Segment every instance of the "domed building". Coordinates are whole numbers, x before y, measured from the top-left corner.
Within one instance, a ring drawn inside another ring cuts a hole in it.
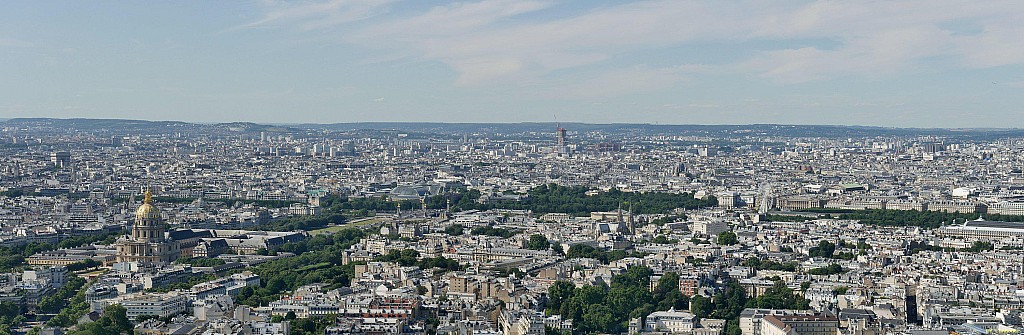
[[[166,229],[164,225],[158,208],[152,204],[152,193],[147,191],[144,198],[144,202],[136,211],[136,218],[129,235],[121,237],[116,243],[117,255],[117,262],[137,263],[140,268],[147,268],[171,263],[180,256],[180,247],[178,242],[166,236]]]

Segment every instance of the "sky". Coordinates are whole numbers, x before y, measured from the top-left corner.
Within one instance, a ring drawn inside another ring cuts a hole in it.
[[[751,124],[758,123],[946,127],[1024,128],[1024,1],[975,0],[839,1],[747,0],[710,1],[512,0],[465,1],[393,0],[266,1],[14,1],[0,3],[0,117],[115,118],[201,122],[318,123],[377,121],[438,122],[567,122],[681,124]]]

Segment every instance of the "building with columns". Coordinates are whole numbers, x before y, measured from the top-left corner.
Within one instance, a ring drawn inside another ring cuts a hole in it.
[[[136,211],[136,218],[129,234],[120,238],[116,243],[117,254],[116,258],[117,262],[137,263],[139,268],[147,268],[171,263],[180,256],[180,247],[178,242],[168,237],[166,233],[166,229],[158,208],[153,203],[151,192],[147,191],[145,195],[144,202]]]

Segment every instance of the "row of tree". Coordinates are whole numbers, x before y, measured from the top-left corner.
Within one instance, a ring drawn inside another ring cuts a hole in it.
[[[191,258],[180,258],[175,261],[176,264],[187,264],[196,267],[212,267],[226,264],[225,260],[218,258],[195,257]]]
[[[237,204],[253,204],[257,206],[268,208],[284,208],[296,203],[300,203],[299,201],[287,200],[259,200],[236,198],[230,199],[208,199],[209,202],[223,203],[228,205]],[[154,196],[153,201],[160,203],[171,203],[176,204],[191,203],[197,200],[197,198],[185,197]],[[135,202],[140,202],[144,200],[144,196],[140,195],[132,198]],[[116,198],[112,202],[117,203],[128,202],[127,198],[124,199]]]
[[[629,257],[644,257],[646,254],[638,252],[627,252],[621,249],[617,250],[607,251],[583,244],[573,244],[565,254],[566,258],[591,258],[599,260],[601,263],[606,264]],[[559,246],[557,250],[562,250]]]
[[[858,241],[856,244],[839,239],[838,243],[832,243],[831,241],[823,240],[818,242],[817,246],[809,248],[808,253],[810,257],[817,257],[837,259],[850,260],[854,259],[859,254],[866,254],[866,251],[871,249],[870,245],[862,241]],[[838,251],[842,249],[846,251]]]
[[[548,314],[558,314],[567,319],[571,319],[577,331],[585,333],[620,333],[625,331],[631,318],[643,317],[656,310],[667,310],[671,308],[686,309],[689,301],[678,289],[679,274],[670,273],[661,277],[653,291],[648,288],[651,282],[652,271],[643,265],[628,268],[624,273],[612,277],[611,285],[603,283],[578,287],[567,281],[557,281],[550,286],[548,292],[549,302],[547,308]]]
[[[583,186],[561,186],[554,183],[535,187],[527,192],[526,197],[519,201],[503,201],[496,203],[482,203],[478,200],[483,196],[478,190],[461,188],[445,194],[426,197],[422,200],[413,200],[391,201],[386,197],[373,197],[349,198],[345,196],[329,195],[321,198],[321,206],[327,208],[329,213],[339,213],[359,210],[369,212],[385,211],[392,212],[399,208],[418,209],[425,203],[428,209],[450,209],[454,211],[477,210],[487,210],[497,208],[528,210],[538,213],[568,213],[580,216],[587,216],[590,212],[615,210],[621,206],[632,207],[635,213],[644,214],[662,214],[678,208],[693,209],[717,206],[717,199],[710,197],[699,199],[694,198],[692,193],[655,193],[625,192],[615,189],[591,195],[586,194],[594,189]],[[670,220],[685,218],[685,215],[663,219]]]
[[[588,216],[590,212],[603,211],[612,211],[621,208],[627,209],[631,206],[635,214],[662,214],[678,208],[691,209],[710,207],[717,205],[717,200],[713,197],[702,199],[694,198],[692,193],[656,193],[624,192],[614,188],[605,192],[599,192],[593,195],[586,194],[594,189],[583,186],[563,186],[552,183],[535,187],[528,192],[528,197],[518,202],[500,203],[501,208],[530,210],[536,213],[567,213],[579,216]]]
[[[713,297],[695,296],[691,298],[690,310],[697,318],[713,318],[726,320],[726,324],[722,335],[740,335],[741,331],[739,327],[738,318],[743,309],[748,308],[791,309],[809,309],[809,302],[806,298],[787,287],[781,280],[775,282],[772,288],[768,289],[765,293],[753,299],[748,299],[746,288],[734,281],[730,281],[723,289],[716,292]]]
[[[622,206],[628,209],[631,205],[635,213],[644,214],[662,214],[678,208],[693,209],[717,206],[717,200],[713,197],[698,199],[694,198],[692,193],[655,193],[625,192],[615,189],[591,195],[586,194],[594,189],[583,186],[561,186],[553,183],[535,187],[527,192],[526,197],[518,201],[501,201],[494,203],[479,203],[482,194],[477,190],[460,189],[448,194],[426,197],[427,207],[433,209],[444,209],[450,207],[453,211],[476,210],[485,210],[497,208],[528,210],[538,213],[567,213],[579,216],[588,216],[590,212],[615,210]],[[376,202],[380,206],[394,211],[394,205],[389,205],[381,200]],[[685,216],[667,218],[659,222],[685,218]],[[419,202],[412,202],[409,206],[417,206]],[[403,203],[403,209],[407,205]]]
[[[86,291],[84,288],[91,284],[87,283],[80,286],[80,287],[70,300],[62,300],[52,302],[54,303],[59,303],[63,306],[57,314],[57,315],[47,321],[47,325],[51,327],[68,327],[76,324],[78,319],[89,310],[89,303],[86,301],[85,296]]]
[[[963,222],[979,218],[980,214],[976,213],[969,213],[930,211],[906,210],[880,209],[853,210],[847,209],[811,208],[799,210],[803,212],[818,213],[818,217],[835,217],[846,220],[857,220],[862,223],[874,225],[902,227],[911,226],[932,229],[951,224]],[[814,219],[813,217],[794,215],[767,214],[767,220],[778,222],[802,222]],[[1018,215],[988,214],[984,217],[988,220],[1014,222],[1024,222],[1024,216]]]
[[[248,287],[242,290],[236,298],[236,302],[252,306],[264,305],[277,299],[280,294],[292,291],[300,286],[315,283],[325,283],[328,289],[348,286],[354,273],[354,264],[342,265],[343,252],[365,235],[365,231],[355,228],[345,228],[333,234],[317,235],[302,241],[287,243],[279,247],[280,251],[296,253],[296,256],[270,261],[252,268],[253,272],[261,277],[260,287]],[[326,266],[311,267],[304,271],[295,271],[297,269],[326,263]]]
[[[449,271],[458,271],[462,269],[461,265],[457,260],[444,258],[444,256],[420,258],[420,254],[415,249],[406,249],[402,250],[392,250],[387,254],[376,257],[373,261],[384,262],[395,262],[402,266],[417,266],[423,269],[429,269],[434,268]]]
[[[904,227],[909,226],[933,229],[946,225],[963,222],[979,218],[980,214],[976,213],[969,213],[930,211],[904,210],[880,209],[854,210],[820,209],[805,209],[800,211],[832,214],[843,220],[857,220],[862,223],[875,225]],[[986,214],[986,220],[1016,222],[1024,222],[1024,216],[1014,215]]]
[[[717,243],[720,245],[734,245],[739,243],[737,235],[731,231],[726,231],[720,233],[717,237]]]
[[[535,250],[548,250],[552,245],[544,235],[538,234],[531,234],[528,239],[525,246],[526,249]]]
[[[54,294],[48,295],[40,299],[37,305],[37,310],[42,313],[58,313],[65,305],[72,298],[81,290],[85,287],[86,280],[76,276],[70,276],[66,283]]]
[[[133,327],[126,315],[126,309],[120,305],[115,304],[105,307],[101,316],[97,321],[81,324],[69,335],[118,335],[133,332]]]
[[[302,216],[277,219],[261,225],[256,229],[270,231],[306,231],[318,229],[333,225],[341,224],[347,221],[347,217],[339,212],[329,210],[322,213],[310,216]]]
[[[808,274],[815,275],[827,275],[840,274],[849,271],[837,263],[833,263],[823,267],[808,270]]]
[[[688,309],[698,318],[712,318],[727,320],[723,333],[727,335],[741,335],[738,319],[744,308],[795,309],[809,309],[809,301],[801,294],[788,287],[780,280],[763,294],[749,300],[745,287],[732,280],[710,297],[699,295],[688,297],[681,294],[678,288],[679,274],[667,273],[660,278],[653,290],[648,289],[653,272],[643,265],[628,268],[623,274],[613,276],[610,286],[603,283],[576,287],[569,281],[557,281],[549,287],[547,314],[560,314],[563,318],[572,320],[577,332],[586,333],[613,333],[626,331],[630,319],[645,317],[653,311],[663,311],[672,308],[683,310]]]
[[[798,268],[798,263],[794,261],[783,263],[781,263],[769,260],[763,260],[757,257],[751,257],[744,261],[743,265],[759,270],[783,271],[788,272],[796,272]]]
[[[41,196],[42,194],[38,192],[24,192],[22,189],[19,188],[15,189],[9,189],[5,191],[0,192],[0,196],[12,198],[16,198],[27,195],[28,196]]]
[[[17,304],[10,302],[0,302],[0,334],[9,335],[13,333],[12,329],[16,328],[23,324],[26,320],[26,317],[22,313],[22,308]]]
[[[124,232],[116,231],[99,234],[74,236],[65,238],[54,244],[48,243],[33,242],[13,247],[0,247],[0,272],[9,272],[18,267],[26,265],[25,259],[34,254],[41,252],[65,248],[73,248],[95,243],[106,244],[112,243]]]
[[[66,265],[65,267],[67,271],[72,272],[80,271],[94,268],[98,267],[102,265],[102,263],[91,258],[83,261],[78,262]]]
[[[471,230],[471,234],[476,235],[483,235],[500,237],[504,238],[508,238],[513,236],[519,233],[519,230],[513,230],[488,226],[481,227],[477,227]]]

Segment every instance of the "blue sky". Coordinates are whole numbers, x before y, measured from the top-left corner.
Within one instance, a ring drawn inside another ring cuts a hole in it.
[[[904,1],[594,1],[497,0],[456,2],[416,0],[335,0],[331,1],[167,1],[161,2],[13,1],[0,4],[0,117],[61,117],[124,118],[207,122],[248,121],[267,123],[389,121],[485,122],[570,121],[602,123],[723,124],[765,123],[874,125],[908,127],[1024,127],[1024,2],[928,0]]]

